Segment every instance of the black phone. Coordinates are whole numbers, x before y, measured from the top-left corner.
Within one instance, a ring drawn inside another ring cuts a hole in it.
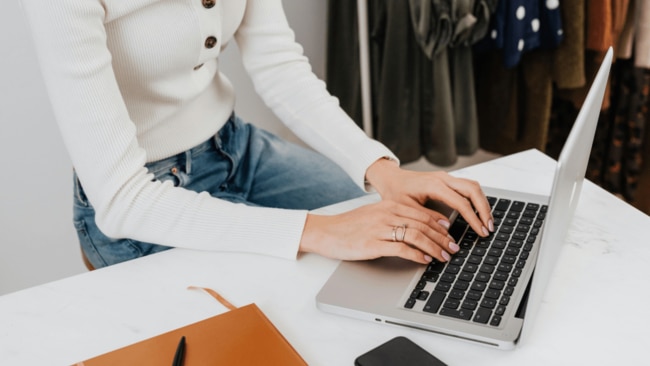
[[[359,356],[355,361],[355,366],[392,366],[396,365],[403,366],[447,366],[446,364],[434,356],[406,337],[398,336]]]

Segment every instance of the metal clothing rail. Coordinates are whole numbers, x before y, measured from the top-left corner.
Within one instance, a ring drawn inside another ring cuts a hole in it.
[[[357,0],[358,29],[359,45],[360,67],[362,103],[362,108],[363,126],[364,130],[368,136],[373,137],[372,116],[371,86],[369,48],[368,15],[367,0]]]

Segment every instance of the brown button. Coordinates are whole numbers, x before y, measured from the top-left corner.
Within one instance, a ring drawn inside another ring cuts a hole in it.
[[[210,49],[214,48],[217,43],[217,38],[213,36],[209,36],[211,37],[207,37],[204,44],[206,48]]]
[[[202,4],[205,8],[209,9],[215,6],[216,2],[215,0],[202,0]]]
[[[203,67],[204,64],[202,64],[204,63],[200,64],[194,67],[193,69],[194,71],[198,70]]]

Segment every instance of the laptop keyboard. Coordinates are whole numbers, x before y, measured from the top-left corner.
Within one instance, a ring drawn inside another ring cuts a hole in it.
[[[448,263],[439,262],[434,259],[427,267],[405,304],[405,308],[412,309],[420,302],[424,303],[422,311],[478,323],[499,327],[510,300],[537,236],[540,232],[547,210],[546,205],[488,197],[495,223],[495,232],[483,239],[472,230],[464,219],[459,216],[448,231],[461,248]]]

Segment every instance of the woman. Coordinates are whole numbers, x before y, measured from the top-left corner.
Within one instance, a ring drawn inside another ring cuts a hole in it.
[[[174,247],[208,250],[252,252],[294,259],[298,252],[312,252],[337,259],[354,260],[396,255],[420,263],[447,259],[459,248],[447,234],[447,218],[422,206],[427,199],[440,200],[457,209],[480,235],[488,235],[493,223],[487,202],[477,183],[439,173],[419,173],[401,170],[394,155],[379,142],[369,139],[340,108],[313,73],[286,20],[280,0],[77,0],[59,1],[23,0],[53,109],[75,170],[75,223],[85,255],[96,268]],[[265,103],[296,134],[320,154],[290,144],[239,119],[234,113],[235,99],[233,87],[217,66],[219,54],[232,39],[238,44],[246,68]],[[377,190],[382,201],[335,216],[314,215],[309,210],[361,195],[364,190]]]

